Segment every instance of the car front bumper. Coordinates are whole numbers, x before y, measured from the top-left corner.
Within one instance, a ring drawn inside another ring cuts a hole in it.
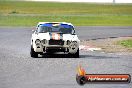
[[[48,41],[46,44],[34,45],[34,50],[35,52],[42,53],[43,51],[43,53],[51,51],[56,52],[66,52],[73,53],[73,54],[77,52],[79,45],[80,44],[76,42],[76,47],[74,43],[72,45],[72,43],[68,45],[66,41],[65,41],[63,45],[52,45],[54,44],[51,45],[50,43],[50,46]]]

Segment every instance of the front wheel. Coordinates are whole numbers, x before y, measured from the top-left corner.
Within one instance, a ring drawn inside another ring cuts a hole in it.
[[[79,47],[77,51],[74,55],[75,58],[79,58]]]
[[[69,53],[70,56],[75,58],[79,58],[79,48],[78,48],[77,52],[73,54],[71,54]]]
[[[30,53],[31,57],[36,58],[38,57],[38,53],[35,52],[32,45],[31,44],[31,48]]]

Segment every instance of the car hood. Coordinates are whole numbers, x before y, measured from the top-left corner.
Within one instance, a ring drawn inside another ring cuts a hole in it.
[[[37,35],[40,40],[41,40],[45,39],[50,40],[50,38],[49,33],[38,33]]]
[[[67,34],[63,34],[63,40],[72,40],[75,36],[76,35]]]
[[[56,39],[54,40],[58,39],[57,40],[61,39],[66,41],[67,40],[71,40],[75,38],[76,37],[78,37],[76,35],[66,34],[52,33],[40,33],[39,32],[38,37],[40,40],[47,39],[45,40]]]

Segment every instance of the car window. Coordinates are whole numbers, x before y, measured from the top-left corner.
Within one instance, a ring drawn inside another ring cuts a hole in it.
[[[38,32],[41,33],[50,32],[52,29],[49,27],[44,26],[40,26],[39,28],[38,26]]]
[[[38,27],[38,31],[39,33],[52,32],[57,32],[67,34],[72,34],[74,30],[73,26],[65,24],[63,25],[56,26],[48,25],[49,26],[45,25],[41,25]]]

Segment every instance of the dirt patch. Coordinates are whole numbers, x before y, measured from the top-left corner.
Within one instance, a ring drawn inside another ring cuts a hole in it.
[[[118,44],[117,45],[117,41],[123,40],[132,39],[132,37],[121,37],[117,38],[109,38],[105,39],[91,40],[86,40],[88,41],[84,40],[80,42],[82,43],[79,44],[93,47],[103,48],[102,49],[103,52],[114,53],[120,53],[124,54],[122,53],[127,54],[132,54],[132,48],[127,48]]]

